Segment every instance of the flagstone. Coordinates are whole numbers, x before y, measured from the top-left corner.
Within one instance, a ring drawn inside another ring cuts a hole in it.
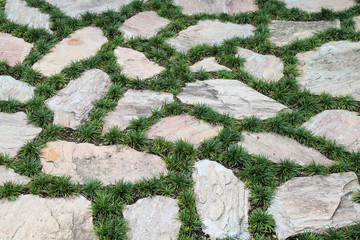
[[[13,77],[5,75],[1,75],[0,78],[0,101],[2,100],[6,101],[9,99],[13,99],[17,100],[21,102],[24,102],[31,99],[33,97],[34,93],[34,87],[33,87],[25,82],[16,80]]]
[[[322,8],[330,9],[336,11],[341,11],[347,9],[356,5],[356,2],[353,0],[280,0],[284,2],[285,2],[287,8],[298,8],[305,11],[310,12],[320,12]]]
[[[0,32],[0,61],[6,61],[9,65],[10,66],[14,66],[18,63],[22,63],[27,56],[28,56],[30,52],[33,47],[32,43],[25,42],[23,39],[15,37],[10,34]]]
[[[0,185],[5,185],[3,184],[7,182],[11,182],[14,184],[26,184],[30,182],[31,180],[31,178],[17,174],[14,170],[10,168],[6,168],[5,166],[1,166],[0,164]]]
[[[356,16],[358,17],[354,17],[355,25],[355,29],[356,31],[360,31],[360,16]]]
[[[189,68],[191,72],[196,72],[201,70],[202,69],[208,72],[214,72],[222,70],[231,71],[231,69],[217,63],[215,59],[215,57],[208,57],[210,58],[205,58],[202,60],[190,66]]]

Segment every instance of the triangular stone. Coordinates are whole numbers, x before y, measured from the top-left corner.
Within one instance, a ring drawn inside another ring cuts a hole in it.
[[[10,168],[6,168],[5,166],[0,166],[0,185],[2,185],[7,182],[11,182],[14,184],[26,184],[30,182],[31,180],[31,178],[17,174],[14,170]]]
[[[208,57],[210,58],[205,58],[189,67],[189,68],[191,72],[196,72],[201,70],[202,69],[208,72],[214,72],[222,70],[231,71],[231,69],[217,63],[215,59],[215,57]]]

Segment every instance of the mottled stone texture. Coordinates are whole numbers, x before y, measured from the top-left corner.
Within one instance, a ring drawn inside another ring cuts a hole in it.
[[[219,21],[205,20],[206,21],[200,20],[198,24],[190,27],[180,32],[178,36],[167,40],[167,42],[174,47],[178,51],[182,51],[187,52],[191,47],[202,44],[218,45],[222,43],[224,40],[229,39],[236,37],[245,38],[254,35],[255,27],[248,24],[244,25],[229,23],[231,22],[225,23]]]
[[[124,95],[118,102],[116,109],[108,114],[104,118],[104,131],[108,131],[107,130],[112,127],[117,126],[122,130],[129,126],[131,120],[136,119],[141,116],[150,116],[153,109],[161,107],[165,102],[169,103],[173,101],[173,95],[168,93],[159,93],[154,91],[146,90],[135,90],[129,89]]]
[[[215,72],[220,70],[224,70],[231,71],[231,69],[217,63],[215,57],[208,57],[210,58],[205,58],[202,60],[190,66],[189,68],[191,72],[196,72],[201,70],[202,69],[208,72]]]
[[[48,107],[54,111],[54,124],[57,124],[74,129],[88,118],[90,112],[94,106],[93,102],[102,98],[106,93],[111,83],[110,77],[103,71],[96,69],[92,69],[83,73],[80,78],[73,80],[63,89],[59,91],[56,95],[45,102]]]
[[[297,79],[301,85],[316,94],[320,94],[323,92],[329,93],[335,96],[351,94],[356,100],[360,100],[360,59],[359,55],[360,49],[360,42],[339,41],[337,42],[330,42],[323,45],[316,50],[297,54],[299,61],[298,67],[300,75]]]
[[[302,126],[311,131],[317,136],[324,136],[330,140],[335,140],[339,144],[345,146],[346,149],[350,151],[360,151],[360,118],[356,112],[351,112],[344,110],[326,110],[316,115],[308,121],[302,125]]]
[[[305,39],[311,37],[315,34],[330,28],[340,28],[340,20],[332,21],[320,21],[304,22],[290,21],[286,21],[272,20],[269,26],[271,36],[269,40],[279,47],[282,47],[296,40],[300,40]]]
[[[0,78],[0,101],[2,100],[6,101],[9,99],[13,99],[17,100],[21,102],[24,102],[32,98],[34,94],[34,87],[24,82],[16,80],[13,77],[9,76],[1,75]]]
[[[128,19],[121,25],[119,29],[126,39],[137,37],[149,38],[155,36],[160,29],[165,27],[171,22],[167,19],[163,18],[159,16],[153,11],[148,11],[146,12],[141,12],[132,17]]]
[[[307,231],[316,232],[323,232],[328,228],[338,228],[353,224],[360,218],[360,204],[354,202],[351,195],[360,188],[356,174],[351,171],[346,173],[338,173],[325,176],[297,177],[280,186],[276,192],[275,198],[272,202],[270,208],[270,212],[273,216],[276,222],[276,226],[275,230],[279,239],[284,239],[290,236]]]
[[[360,31],[360,16],[358,16],[354,18],[355,24],[355,29],[356,31]]]
[[[24,176],[22,176],[16,173],[15,172],[14,170],[10,168],[6,168],[5,166],[0,166],[0,185],[2,185],[7,182],[11,182],[14,184],[26,184],[30,182],[31,180],[31,178]]]
[[[0,32],[0,61],[6,61],[10,66],[14,66],[18,63],[22,63],[27,55],[29,55],[30,52],[34,44],[26,42],[23,39],[15,37],[10,34]]]
[[[42,130],[41,128],[33,126],[32,124],[28,124],[27,117],[25,113],[21,112],[13,113],[14,114],[2,113],[0,111],[0,153],[7,154],[11,157],[15,157],[19,149],[29,141],[33,140]]]
[[[46,147],[42,151],[40,158],[43,167],[42,171],[48,174],[52,174],[57,176],[64,175],[70,175],[72,182],[77,183],[84,184],[90,180],[95,178],[101,180],[105,185],[112,184],[121,180],[135,182],[147,178],[151,178],[162,173],[167,174],[166,163],[158,156],[143,152],[139,152],[131,148],[119,145],[105,146],[97,146],[87,143],[82,143],[78,144],[71,142],[57,141],[55,142],[49,142]]]
[[[356,5],[356,4],[355,0],[280,0],[286,3],[287,8],[298,8],[305,11],[310,12],[320,12],[322,8],[331,9],[335,11],[341,11]]]
[[[249,192],[246,188],[244,183],[235,176],[231,170],[226,168],[217,162],[206,160],[198,161],[194,166],[194,170],[192,177],[195,183],[194,188],[196,199],[196,207],[204,226],[203,229],[204,233],[209,234],[212,239],[229,237],[247,239],[249,235],[247,227],[249,204],[248,200]]]
[[[212,79],[213,80],[197,81],[193,83],[187,83],[183,92],[178,95],[178,97],[183,103],[190,104],[203,103],[210,106],[220,113],[228,113],[238,119],[242,119],[246,117],[255,116],[261,119],[265,119],[273,117],[280,111],[292,111],[285,106],[266,96],[261,94],[238,80]]]
[[[127,234],[130,240],[150,239],[159,240],[163,240],[176,239],[182,223],[178,219],[177,221],[179,209],[177,200],[168,197],[160,196],[156,196],[151,198],[145,198],[138,200],[134,205],[126,205],[123,211],[124,218],[128,221],[129,230]]]
[[[21,195],[14,202],[6,199],[0,200],[0,239],[43,240],[57,240],[61,239],[72,240],[94,240],[98,239],[95,235],[93,228],[92,217],[90,210],[90,202],[82,196],[63,199],[61,198],[44,198],[34,195]]]
[[[53,48],[52,47],[51,51],[36,63],[32,67],[37,70],[46,76],[50,76],[61,72],[63,68],[70,64],[71,62],[81,60],[95,55],[100,48],[104,44],[109,40],[103,35],[102,29],[95,27],[86,27],[72,33],[69,37],[64,39]]]

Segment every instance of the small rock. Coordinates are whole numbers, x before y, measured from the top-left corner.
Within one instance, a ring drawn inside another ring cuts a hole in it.
[[[336,11],[341,11],[347,9],[356,5],[356,2],[353,0],[300,0],[302,1],[296,0],[280,0],[284,2],[285,2],[287,8],[298,8],[305,11],[310,12],[320,12],[322,8],[330,9]]]
[[[31,180],[31,178],[17,174],[14,170],[10,168],[6,168],[5,166],[1,166],[0,164],[0,185],[2,185],[7,182],[11,182],[14,184],[26,184],[30,182]]]
[[[16,65],[18,63],[22,63],[27,55],[29,55],[30,52],[34,44],[26,42],[23,39],[15,37],[9,34],[0,32],[0,61],[5,61],[12,67]]]
[[[124,218],[127,220],[129,227],[128,236],[130,240],[150,239],[163,240],[176,239],[181,227],[181,223],[178,219],[179,208],[177,200],[168,197],[160,196],[156,196],[151,198],[145,198],[138,200],[134,205],[126,205],[123,211]]]
[[[210,58],[205,58],[202,60],[189,67],[190,71],[192,72],[196,72],[201,70],[202,69],[203,69],[208,72],[214,72],[218,71],[223,70],[231,71],[231,69],[217,63],[215,59],[215,57],[208,57]]]
[[[358,16],[354,18],[355,24],[355,29],[356,31],[360,31],[360,16]]]
[[[31,99],[33,97],[34,93],[34,87],[24,82],[16,80],[13,77],[9,76],[1,75],[0,78],[0,100],[6,101],[9,99],[13,99],[17,100],[21,102],[24,102]]]

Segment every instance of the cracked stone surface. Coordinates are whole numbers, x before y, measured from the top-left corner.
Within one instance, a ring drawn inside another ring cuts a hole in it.
[[[297,54],[299,61],[298,69],[300,74],[297,78],[300,84],[305,88],[316,94],[320,94],[323,92],[329,93],[334,96],[345,95],[351,94],[356,100],[360,101],[360,67],[359,69],[360,61],[359,53],[360,51],[360,42],[340,41],[336,42],[330,42],[323,45],[316,50]]]
[[[135,182],[144,178],[151,178],[162,173],[167,174],[166,164],[160,157],[155,155],[137,151],[131,148],[122,145],[102,146],[98,146],[87,143],[77,143],[63,141],[49,142],[46,147],[42,150],[40,159],[43,166],[42,171],[45,173],[57,176],[64,175],[71,175],[71,182],[83,184],[94,178],[101,180],[105,185],[112,184],[121,180]]]
[[[44,75],[48,77],[54,74],[60,73],[63,69],[65,67],[74,61],[78,61],[83,59],[88,58],[96,54],[103,44],[105,44],[108,40],[104,35],[101,29],[96,27],[86,27],[73,32],[69,37],[64,39],[54,47],[50,51],[50,53],[46,54],[43,58],[33,65],[33,69],[37,70]]]
[[[15,201],[5,200],[0,200],[0,239],[44,240],[57,240],[61,239],[74,240],[94,240],[98,239],[95,235],[93,228],[92,217],[90,210],[90,204],[92,203],[82,196],[63,199],[61,198],[44,198],[34,195],[21,195]]]
[[[165,102],[170,104],[173,100],[173,95],[168,93],[159,93],[154,91],[146,90],[135,90],[129,89],[124,95],[118,102],[116,109],[108,114],[104,118],[104,131],[108,131],[107,130],[112,127],[117,126],[122,130],[126,129],[129,125],[131,120],[139,118],[141,116],[150,116],[153,109],[161,107]]]
[[[310,12],[320,12],[322,8],[330,9],[336,11],[341,11],[347,9],[356,5],[356,2],[353,0],[280,0],[284,2],[285,2],[287,8],[298,8],[305,11]]]
[[[154,196],[156,197],[139,199],[135,204],[125,206],[123,212],[124,217],[127,221],[130,229],[127,234],[130,240],[144,239],[165,240],[176,239],[181,227],[181,222],[177,220],[179,211],[178,200],[162,196]]]
[[[271,36],[269,40],[277,46],[282,47],[296,40],[300,40],[312,37],[316,34],[329,28],[340,28],[340,20],[332,21],[313,21],[309,22],[291,21],[284,21],[274,20],[269,24],[270,34]]]
[[[74,129],[86,120],[94,106],[93,102],[102,98],[107,92],[111,84],[112,84],[109,76],[101,70],[97,69],[93,69],[84,72],[80,78],[71,81],[66,87],[62,89],[53,97],[45,101],[46,104],[50,109],[54,111],[54,124],[59,124],[62,126]]]
[[[360,31],[360,16],[358,16],[354,18],[355,24],[355,29],[356,31]]]
[[[226,168],[217,162],[206,160],[202,160],[195,163],[192,177],[195,183],[194,188],[196,199],[196,207],[200,217],[204,226],[203,229],[204,233],[209,235],[212,239],[230,237],[244,238],[246,239],[250,236],[247,229],[248,213],[250,205],[248,200],[249,192],[244,183],[235,176],[232,170]]]
[[[202,60],[190,66],[189,68],[191,72],[196,72],[201,70],[202,69],[203,69],[208,72],[215,72],[220,70],[224,70],[231,71],[231,69],[217,63],[215,57],[208,57],[210,58],[205,58]]]
[[[334,163],[319,152],[311,148],[305,146],[290,138],[282,136],[277,134],[271,133],[251,133],[243,132],[242,139],[238,144],[246,148],[250,154],[264,155],[268,157],[272,161],[276,163],[280,162],[281,160],[288,159],[293,160],[300,165],[304,165],[309,164],[313,161],[319,164],[330,165]]]
[[[21,102],[24,102],[31,99],[33,97],[34,93],[34,87],[33,87],[27,83],[22,81],[19,81],[10,76],[5,75],[1,75],[0,78],[0,101],[2,100],[6,101],[9,99],[13,99],[17,100]]]
[[[284,76],[283,74],[284,66],[283,62],[278,58],[272,55],[263,55],[244,48],[238,47],[236,56],[239,56],[245,59],[244,67],[246,71],[258,78],[265,81],[277,81]]]
[[[217,136],[219,131],[224,128],[221,126],[213,126],[203,121],[199,120],[192,116],[185,114],[181,114],[183,115],[172,116],[161,119],[158,123],[154,124],[147,132],[149,138],[153,139],[157,137],[163,137],[169,141],[175,141],[178,139],[186,140],[195,145],[198,145],[206,139],[211,138]]]
[[[193,83],[187,83],[183,92],[178,95],[178,98],[184,103],[189,104],[204,103],[220,113],[228,113],[238,119],[242,119],[246,117],[255,116],[263,120],[269,118],[274,117],[278,112],[283,111],[290,112],[291,110],[285,106],[247,86],[247,85],[237,80],[217,79],[211,79],[213,80],[197,81]]]
[[[7,2],[5,6],[5,12],[7,16],[8,19],[19,24],[28,25],[31,27],[36,28],[44,28],[48,30],[50,30],[50,16],[41,12],[36,8],[32,7],[29,7],[24,0],[7,0]]]
[[[7,182],[11,182],[15,184],[26,184],[30,182],[31,180],[31,178],[17,174],[14,170],[10,168],[6,168],[5,166],[0,166],[0,185],[2,185]]]
[[[339,144],[345,146],[346,149],[350,151],[360,151],[360,118],[356,112],[352,112],[344,110],[326,110],[311,118],[309,121],[305,122],[302,126],[311,131],[317,136],[325,136],[329,140],[335,140]]]
[[[119,29],[120,31],[126,39],[137,37],[149,38],[155,36],[160,29],[165,27],[171,22],[167,19],[159,16],[153,11],[148,11],[139,13],[132,17],[128,19],[121,25]]]
[[[121,73],[125,74],[128,78],[137,78],[142,80],[153,77],[160,74],[165,68],[160,66],[146,58],[146,56],[141,52],[139,52],[130,48],[119,47],[115,49],[115,57],[116,55],[118,65],[122,68]]]
[[[38,136],[42,129],[31,124],[28,124],[27,116],[24,112],[20,112],[9,114],[0,112],[0,153],[7,154],[11,157],[15,156],[21,147]]]
[[[181,31],[178,36],[168,39],[166,42],[173,46],[177,51],[182,51],[187,52],[191,47],[202,44],[218,45],[222,43],[224,40],[234,38],[234,37],[245,38],[250,36],[254,36],[255,26],[247,24],[243,25],[230,23],[224,23],[217,20],[214,21],[210,20],[200,20],[198,24]]]
[[[14,66],[18,63],[22,63],[33,47],[32,43],[25,42],[23,39],[15,37],[10,34],[0,32],[0,61],[6,61],[10,66]]]
[[[192,15],[202,13],[214,14],[215,13],[228,13],[235,16],[236,13],[240,13],[252,11],[257,11],[258,9],[257,5],[255,0],[219,0],[215,1],[211,0],[174,0],[174,4],[182,7],[184,14]]]
[[[294,178],[278,188],[276,192],[275,198],[272,202],[270,208],[270,212],[273,216],[276,222],[276,226],[275,230],[279,239],[284,239],[293,235],[307,231],[316,232],[323,232],[329,227],[338,228],[354,224],[352,223],[360,218],[360,204],[355,203],[350,195],[360,188],[356,174],[352,172],[346,173],[337,173],[326,176],[322,176],[300,177]]]

